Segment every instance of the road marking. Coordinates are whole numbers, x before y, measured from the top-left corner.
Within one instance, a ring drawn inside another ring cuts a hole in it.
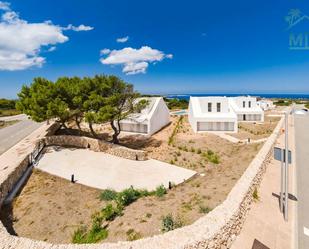
[[[309,236],[309,229],[305,227],[304,228],[304,234],[307,236]]]

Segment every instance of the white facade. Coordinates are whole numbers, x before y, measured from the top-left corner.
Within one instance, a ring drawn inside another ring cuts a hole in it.
[[[169,110],[165,102],[162,97],[148,97],[150,98],[143,98],[149,100],[149,105],[139,113],[135,113],[131,115],[127,119],[120,121],[121,131],[151,135],[153,134],[165,126],[170,123],[170,117]]]
[[[190,97],[188,117],[190,123],[194,132],[215,132],[219,131],[224,132],[238,132],[237,116],[231,109],[229,106],[229,101],[227,97]]]
[[[264,111],[257,104],[256,98],[255,97],[245,96],[241,96],[237,97],[233,97],[229,98],[229,103],[232,110],[236,113],[238,121],[259,122],[264,122]]]
[[[261,100],[257,102],[257,104],[261,109],[265,111],[267,110],[271,110],[275,108],[275,104],[274,106],[273,101],[266,99],[261,99]]]

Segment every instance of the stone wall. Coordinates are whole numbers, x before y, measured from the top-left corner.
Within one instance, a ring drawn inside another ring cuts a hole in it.
[[[91,150],[98,152],[103,152],[120,157],[132,160],[148,160],[146,151],[132,149],[122,146],[114,144],[104,141],[92,138],[86,137],[75,136],[65,135],[58,135],[56,136],[48,136],[43,139],[48,147],[50,145],[66,146],[84,148],[88,148]]]
[[[249,208],[252,201],[252,194],[256,186],[260,183],[262,176],[269,161],[273,150],[273,146],[280,132],[284,119],[282,118],[271,136],[270,136],[242,176],[235,185],[227,197],[225,201],[209,213],[190,225],[171,231],[167,233],[130,242],[104,243],[88,245],[84,245],[62,244],[58,245],[9,235],[0,221],[0,239],[2,248],[7,248],[22,249],[26,248],[39,249],[80,249],[84,248],[89,249],[178,249],[200,249],[204,248],[213,249],[220,249],[229,248],[236,236],[240,231]],[[89,144],[95,148],[100,148],[99,145],[89,143],[90,140],[79,140],[79,145],[84,146]]]

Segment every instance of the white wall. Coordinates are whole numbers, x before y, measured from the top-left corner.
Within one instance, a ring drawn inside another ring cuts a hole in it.
[[[232,98],[236,104],[239,108],[243,108],[243,102],[245,102],[245,108],[249,108],[249,103],[251,100],[251,108],[256,108],[257,106],[257,102],[255,97],[245,96],[241,96],[237,97],[234,97]]]
[[[170,115],[169,110],[163,98],[160,98],[158,102],[154,108],[153,113],[151,113],[151,116],[150,121],[148,127],[148,134],[151,135],[153,134],[168,124],[169,124],[170,120]]]
[[[221,113],[226,113],[229,111],[229,107],[228,100],[226,97],[202,97],[197,100],[200,102],[201,112],[204,113],[208,113],[208,103],[211,103],[212,108],[211,112],[214,113],[218,112],[217,111],[217,103],[220,103],[221,105]]]

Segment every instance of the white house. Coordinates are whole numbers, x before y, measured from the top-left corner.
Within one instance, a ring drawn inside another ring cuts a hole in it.
[[[255,97],[245,96],[240,96],[238,97],[233,97],[229,98],[229,103],[232,110],[236,113],[238,121],[243,121],[260,122],[264,122],[264,111],[257,104],[256,98]]]
[[[270,110],[275,108],[275,105],[272,103],[274,102],[268,99],[262,99],[259,101],[257,101],[257,104],[262,110],[267,111],[265,110]]]
[[[227,97],[190,97],[188,116],[188,118],[194,132],[203,132],[205,131],[210,132],[214,131],[231,132],[238,132],[237,116],[233,110],[229,107],[229,101]]]
[[[138,113],[131,114],[128,118],[121,121],[120,122],[121,131],[151,135],[153,134],[165,126],[170,123],[170,117],[169,110],[165,102],[162,97],[150,97],[142,99],[147,99],[149,103],[148,103],[147,107],[142,110]]]

